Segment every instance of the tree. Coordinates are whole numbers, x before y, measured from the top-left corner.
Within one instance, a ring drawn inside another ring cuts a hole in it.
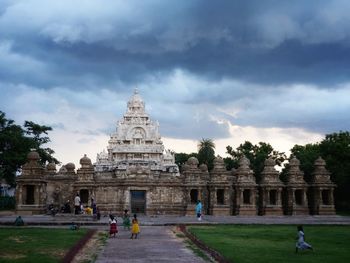
[[[189,153],[191,154],[183,153],[175,153],[175,163],[179,166],[180,166],[186,163],[187,160],[191,157],[195,157],[197,158],[198,153]]]
[[[311,178],[313,170],[314,170],[314,163],[316,159],[320,156],[321,156],[320,148],[319,144],[315,143],[317,144],[307,144],[304,146],[299,145],[295,145],[291,150],[291,154],[297,158],[300,162],[300,168],[304,173],[304,179],[308,182],[310,182],[312,178]],[[282,173],[285,174],[285,173],[289,168],[289,166],[286,166],[286,167]]]
[[[238,168],[238,164],[239,160],[242,156],[246,156],[250,160],[250,164],[251,168],[254,172],[257,182],[259,182],[261,178],[261,173],[264,167],[264,163],[267,158],[272,157],[276,161],[276,165],[281,166],[284,161],[285,161],[286,157],[285,153],[276,151],[273,148],[270,144],[263,142],[259,142],[258,145],[253,145],[250,141],[246,141],[242,144],[235,150],[230,146],[226,147],[228,153],[233,158],[225,158],[225,162],[228,169]]]
[[[181,172],[182,170],[182,165],[185,164],[190,157],[196,157],[197,159],[198,155],[197,153],[189,153],[191,154],[183,153],[175,153],[175,162],[179,167]]]
[[[15,174],[25,162],[27,151],[26,151],[31,145],[29,138],[25,137],[25,131],[18,125],[14,124],[14,121],[6,118],[4,113],[0,111],[0,173],[0,177],[5,179],[7,183],[13,185],[15,182]]]
[[[49,131],[52,131],[52,128],[48,126],[42,125],[37,124],[31,121],[25,121],[24,127],[26,128],[25,132],[31,139],[31,149],[35,149],[39,154],[41,158],[40,159],[42,164],[45,164],[47,162],[52,162],[59,163],[58,160],[53,157],[54,151],[50,148],[43,148],[42,146],[47,143],[50,142],[50,138],[48,136],[44,136],[44,134],[47,135]]]
[[[348,131],[344,132],[341,131],[338,133],[327,134],[325,138],[321,142],[319,146],[322,158],[326,161],[327,168],[331,173],[331,179],[337,184],[337,188],[335,190],[335,198],[336,204],[338,209],[343,210],[350,210],[350,134]]]
[[[213,162],[215,158],[215,145],[212,139],[206,139],[202,138],[202,139],[198,144],[198,160],[200,164],[206,164],[208,168],[209,171],[213,169]]]
[[[56,164],[59,161],[51,155],[55,152],[49,148],[42,148],[43,145],[51,140],[46,136],[42,136],[43,132],[45,134],[53,128],[39,125],[32,122],[25,122],[25,129],[20,126],[15,124],[13,120],[7,119],[4,112],[0,111],[0,178],[4,178],[9,185],[14,185],[16,173],[26,161],[26,157],[32,148],[33,149],[37,150],[41,158],[42,163],[54,161]]]

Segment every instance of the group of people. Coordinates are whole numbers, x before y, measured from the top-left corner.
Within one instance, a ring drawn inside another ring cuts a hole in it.
[[[130,230],[130,226],[131,228],[131,235],[130,239],[137,239],[138,236],[140,232],[140,228],[136,213],[133,216],[133,218],[131,222],[130,220],[130,216],[128,210],[124,210],[124,213],[122,217],[123,221],[123,226],[125,230]],[[109,219],[110,231],[109,229],[110,237],[116,237],[116,234],[118,233],[117,222],[117,217],[111,214]]]
[[[84,209],[83,205],[80,198],[79,193],[77,193],[74,200],[75,214],[82,214],[84,213],[91,214],[95,217],[93,218],[99,220],[100,218],[100,213],[95,201],[94,198],[91,198],[91,206]]]

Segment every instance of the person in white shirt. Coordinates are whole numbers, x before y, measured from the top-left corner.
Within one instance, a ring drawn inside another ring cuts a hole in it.
[[[81,210],[81,200],[79,194],[80,193],[77,193],[75,198],[74,200],[75,210],[75,214],[79,214]]]

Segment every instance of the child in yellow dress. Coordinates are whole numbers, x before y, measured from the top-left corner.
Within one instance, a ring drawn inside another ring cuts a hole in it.
[[[133,239],[135,237],[136,240],[137,238],[137,237],[140,232],[139,222],[138,221],[137,216],[138,215],[134,214],[134,218],[132,220],[132,224],[131,235],[130,239]]]

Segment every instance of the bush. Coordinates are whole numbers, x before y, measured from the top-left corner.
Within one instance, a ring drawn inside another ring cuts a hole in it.
[[[16,205],[15,197],[11,196],[3,196],[1,197],[0,198],[0,210],[8,210],[15,209],[15,203]]]

